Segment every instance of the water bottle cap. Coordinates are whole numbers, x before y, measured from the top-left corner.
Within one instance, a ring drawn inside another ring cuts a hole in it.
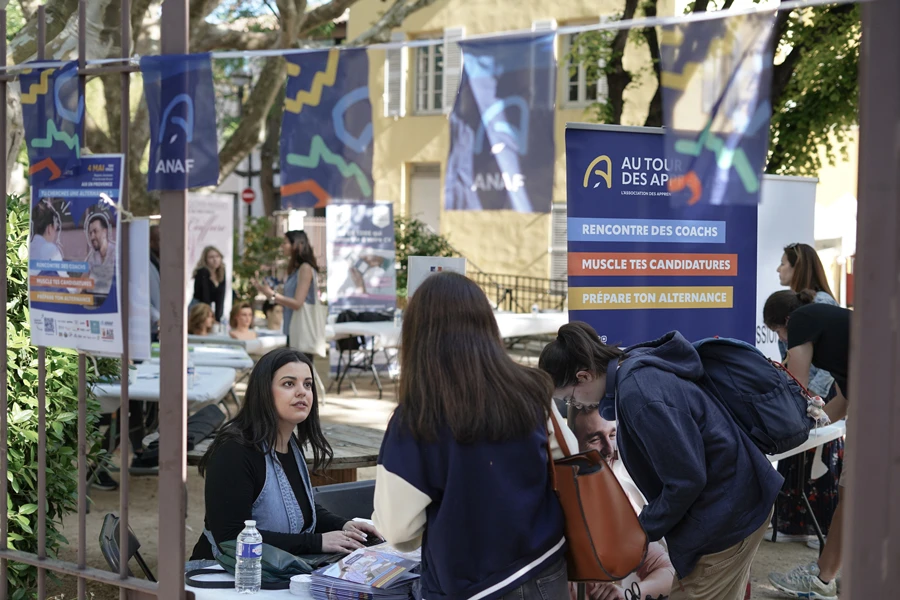
[[[256,521],[254,520],[246,520],[245,522],[245,526],[251,527],[255,527],[256,525]]]

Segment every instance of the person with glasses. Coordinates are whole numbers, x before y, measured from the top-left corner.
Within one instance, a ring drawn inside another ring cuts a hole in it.
[[[785,486],[777,503],[773,529],[768,533],[766,539],[779,542],[802,542],[815,549],[819,549],[819,543],[802,497],[804,484],[806,496],[816,521],[824,534],[828,534],[838,502],[839,488],[838,482],[843,468],[844,440],[839,439],[805,453],[779,461],[778,469],[785,479]],[[825,275],[825,270],[815,249],[806,244],[793,243],[786,246],[777,270],[780,283],[796,293],[812,290],[815,303],[833,306],[838,306]],[[827,402],[836,396],[835,380],[828,371],[811,366],[809,372],[809,390]],[[787,357],[787,345],[779,338],[778,344],[782,360]],[[813,480],[812,474],[815,465],[817,475],[823,466],[825,472]]]
[[[598,408],[601,417],[617,424],[617,446],[622,462],[648,502],[638,517],[652,543],[665,537],[678,580],[673,581],[672,600],[744,600],[752,560],[771,520],[773,505],[784,480],[724,408],[698,385],[705,372],[695,348],[677,331],[658,339],[623,350],[602,343],[596,331],[584,322],[573,322],[560,327],[557,337],[542,351],[538,366],[552,376],[556,397],[582,408]],[[616,377],[615,396],[606,396],[608,374]]]

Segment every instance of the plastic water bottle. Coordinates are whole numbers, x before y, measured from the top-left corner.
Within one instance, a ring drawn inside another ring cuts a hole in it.
[[[251,594],[259,592],[261,588],[261,571],[262,537],[256,527],[256,522],[252,520],[246,520],[244,528],[237,538],[235,553],[236,558],[235,581],[235,590],[242,594]]]
[[[187,361],[187,382],[188,388],[193,388],[195,384],[196,378],[196,367],[193,360],[192,356],[190,352],[188,352]]]
[[[398,327],[402,327],[402,310],[400,309],[395,309],[394,314],[394,326],[400,328]]]

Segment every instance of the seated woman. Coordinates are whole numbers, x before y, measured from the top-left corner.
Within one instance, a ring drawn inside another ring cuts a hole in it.
[[[645,499],[618,458],[616,446],[616,422],[602,419],[597,408],[584,408],[573,406],[569,409],[574,416],[574,432],[581,452],[593,449],[597,450],[609,465],[622,486],[638,515],[646,504]],[[651,542],[648,547],[647,557],[637,572],[620,582],[612,583],[591,583],[587,585],[586,594],[590,600],[615,600],[623,597],[625,589],[629,589],[633,582],[638,582],[642,598],[653,598],[666,597],[670,594],[676,574],[665,548],[661,542]],[[576,598],[574,583],[569,585],[572,599]]]
[[[246,302],[242,302],[235,305],[231,310],[229,323],[230,327],[229,334],[231,338],[239,340],[253,340],[257,339],[257,335],[256,331],[252,329],[254,315],[252,305]]]
[[[236,417],[221,429],[199,465],[199,473],[205,477],[205,514],[204,530],[193,550],[188,570],[209,566],[219,552],[217,544],[236,539],[244,527],[244,520],[255,520],[264,542],[296,555],[326,553],[348,553],[362,547],[368,535],[379,536],[370,524],[346,520],[317,505],[302,449],[307,443],[312,450],[314,473],[326,467],[334,453],[321,431],[318,412],[318,400],[311,363],[303,354],[289,348],[272,350],[261,358],[251,373],[243,405]]]
[[[204,303],[197,303],[192,306],[189,313],[188,322],[188,334],[192,335],[205,336],[210,335],[215,324],[215,316],[211,306]]]

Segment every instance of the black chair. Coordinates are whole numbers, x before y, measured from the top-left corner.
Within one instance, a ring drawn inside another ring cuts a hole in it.
[[[365,336],[353,336],[335,341],[339,354],[336,377],[337,389],[337,394],[340,395],[343,383],[348,373],[352,369],[372,373],[374,382],[379,392],[379,400],[383,395],[383,387],[374,362],[376,351],[374,343],[368,344]],[[389,314],[369,311],[357,313],[350,310],[345,310],[338,314],[336,322],[341,323],[357,321],[362,322],[392,321],[393,316]],[[350,384],[354,392],[359,394],[352,378]]]
[[[362,481],[322,486],[315,488],[315,502],[336,515],[349,519],[358,518],[371,519],[374,509],[374,498],[375,480]]]
[[[120,519],[115,513],[108,513],[104,518],[99,538],[100,549],[110,568],[115,573],[119,573],[120,545],[119,547]],[[149,581],[153,582],[157,581],[153,574],[139,552],[140,543],[129,526],[128,533],[128,559],[134,558]],[[128,569],[127,576],[132,576],[130,569]]]

